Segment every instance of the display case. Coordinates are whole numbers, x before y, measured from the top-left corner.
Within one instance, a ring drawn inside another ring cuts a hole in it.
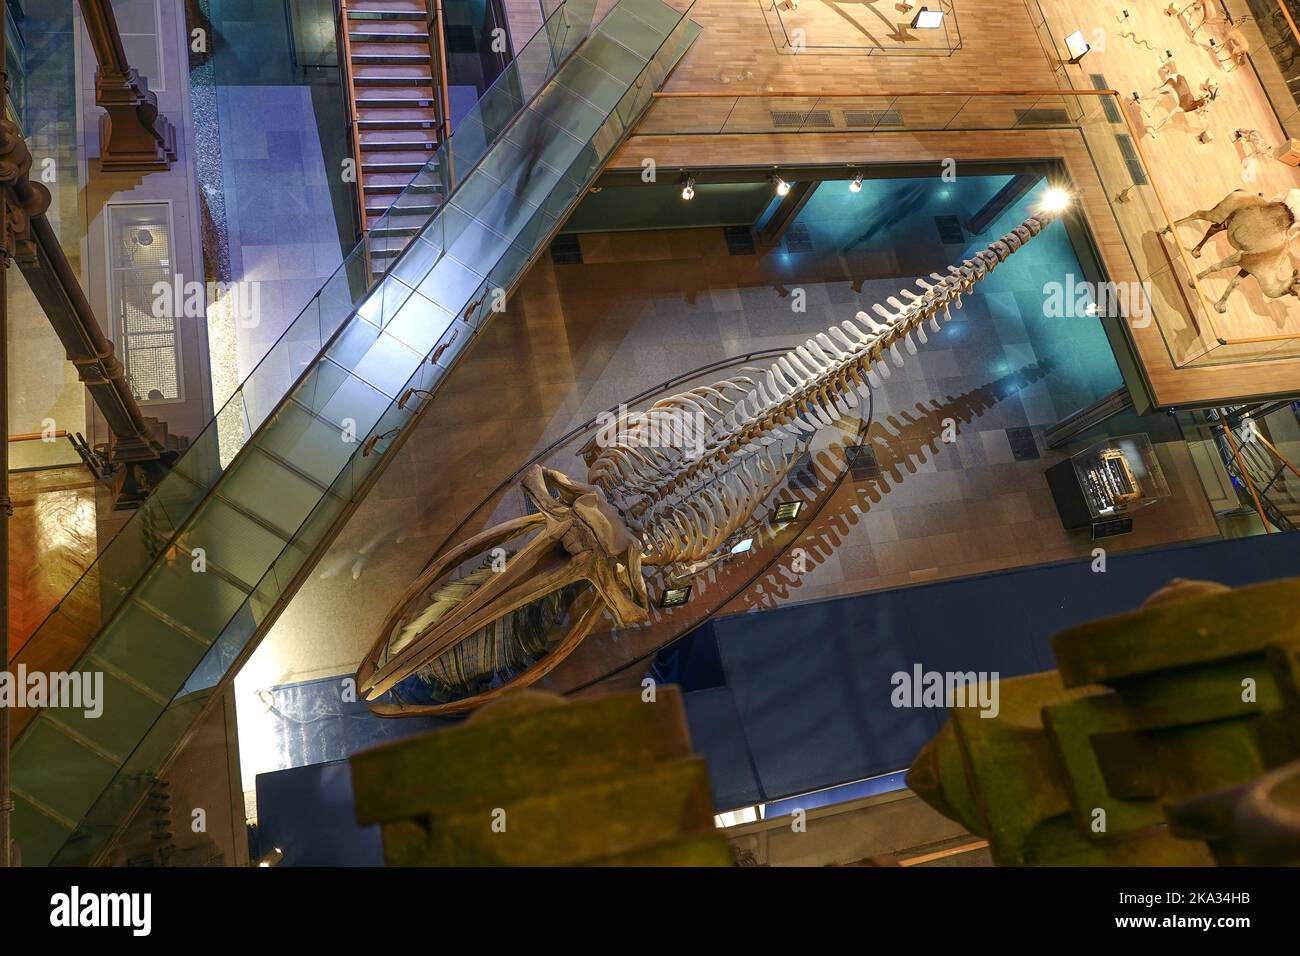
[[[1069,529],[1088,527],[1125,531],[1131,529],[1131,520],[1122,520],[1132,513],[1169,496],[1170,491],[1154,447],[1146,433],[1104,439],[1049,468],[1046,475],[1064,526]]]

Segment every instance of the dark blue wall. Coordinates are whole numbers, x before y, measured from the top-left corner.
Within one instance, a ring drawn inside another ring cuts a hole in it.
[[[1106,574],[1092,573],[1090,561],[1078,561],[867,594],[720,619],[686,637],[667,671],[683,686],[694,745],[708,759],[718,808],[764,802],[904,768],[947,717],[943,710],[896,708],[890,704],[891,675],[919,664],[927,671],[996,671],[1007,677],[1055,668],[1048,639],[1055,633],[1084,622],[1132,610],[1173,577],[1210,579],[1235,586],[1300,574],[1300,535],[1293,532],[1109,556]]]
[[[1006,677],[1054,668],[1048,638],[1070,626],[1134,609],[1173,577],[1204,578],[1236,586],[1300,574],[1300,534],[1278,534],[1109,557],[1106,574],[1092,573],[1090,561],[1079,561],[855,596],[715,620],[689,635],[658,663],[657,670],[683,687],[694,748],[708,759],[717,808],[722,809],[775,800],[905,768],[946,717],[936,709],[897,709],[890,705],[890,675],[918,664],[933,671],[996,671]],[[437,726],[433,721],[384,721],[355,706],[337,705],[337,679],[276,689],[277,702],[284,705],[285,734],[295,761],[334,760],[257,777],[261,845],[285,849],[284,865],[379,861],[378,832],[355,826],[346,761],[335,759],[384,739]]]

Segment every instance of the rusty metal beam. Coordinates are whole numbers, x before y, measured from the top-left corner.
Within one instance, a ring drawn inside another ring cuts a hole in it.
[[[52,198],[45,187],[28,179],[32,160],[19,128],[12,121],[0,120],[0,180],[8,207],[1,253],[17,263],[96,406],[103,415],[111,433],[108,458],[115,468],[115,504],[119,509],[137,506],[165,473],[177,454],[158,440],[153,422],[145,417],[127,382],[124,369],[88,302],[45,214]]]

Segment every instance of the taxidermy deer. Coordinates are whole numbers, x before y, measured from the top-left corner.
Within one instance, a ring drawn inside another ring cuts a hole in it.
[[[369,702],[390,691],[390,701],[371,703],[374,712],[391,716],[453,713],[474,708],[512,687],[529,686],[562,661],[606,614],[621,628],[649,622],[652,605],[643,568],[659,568],[663,580],[680,581],[731,556],[731,548],[762,519],[756,517],[780,488],[812,436],[844,416],[919,348],[983,278],[1040,232],[1056,214],[1034,214],[945,275],[934,274],[866,312],[816,335],[764,369],[746,368],[732,378],[665,398],[643,412],[625,412],[581,450],[588,470],[585,483],[539,465],[527,470],[519,486],[536,511],[485,530],[440,556],[411,585],[388,616],[356,679]],[[696,442],[666,447],[654,437],[684,418],[700,424]]]

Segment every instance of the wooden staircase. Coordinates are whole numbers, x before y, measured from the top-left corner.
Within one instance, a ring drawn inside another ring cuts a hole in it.
[[[362,230],[370,231],[370,222],[386,213],[393,201],[433,157],[447,130],[445,75],[438,65],[441,28],[440,7],[435,9],[436,0],[342,0],[343,39],[352,103],[354,152],[362,212]],[[443,200],[439,186],[417,187],[428,194],[428,204],[403,203],[402,219],[412,221],[407,225],[390,224],[390,228],[419,228]]]

